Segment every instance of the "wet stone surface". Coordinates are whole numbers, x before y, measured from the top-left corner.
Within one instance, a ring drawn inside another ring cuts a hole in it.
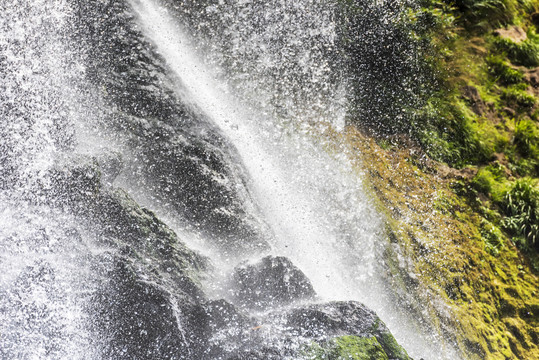
[[[316,294],[310,281],[301,270],[296,267],[287,257],[280,257],[268,256],[255,263],[245,263],[235,268],[233,279],[234,285],[236,288],[235,297],[238,303],[247,308],[262,310],[269,308],[291,304],[296,301],[313,299]]]

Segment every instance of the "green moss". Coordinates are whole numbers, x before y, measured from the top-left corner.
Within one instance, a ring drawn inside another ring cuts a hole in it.
[[[435,97],[430,99],[427,105],[418,112],[416,123],[423,125],[417,127],[417,135],[420,142],[430,156],[435,159],[443,161],[458,167],[473,163],[481,163],[491,158],[495,149],[494,142],[488,142],[481,138],[477,128],[477,117],[462,100],[454,96],[441,98]]]
[[[483,169],[481,169],[473,179],[472,184],[476,190],[485,194],[490,194],[494,181],[495,181],[491,173]]]
[[[388,356],[376,338],[377,337],[373,337],[343,336],[329,341],[321,345],[317,343],[313,343],[309,348],[303,351],[302,358],[312,360],[389,360]]]
[[[481,222],[480,229],[481,236],[485,243],[485,248],[490,254],[495,256],[499,254],[499,252],[503,247],[503,236],[499,228],[494,225],[487,220],[483,219]]]
[[[420,28],[427,27],[432,31],[444,31],[450,29],[454,31],[445,32],[445,39],[450,39],[456,36],[457,33],[452,29],[457,18],[450,12],[451,6],[441,1],[422,1],[420,9],[410,9],[408,15],[410,21],[416,24]],[[423,35],[422,41],[426,38],[423,31],[419,36]]]
[[[513,23],[517,15],[516,13],[515,0],[456,0],[455,4],[464,16],[464,21],[469,25],[481,28],[488,28],[494,26],[504,25]]]
[[[502,201],[503,198],[508,187],[508,182],[506,178],[503,166],[497,162],[495,162],[485,167],[481,168],[471,182],[474,189],[490,197],[493,201],[498,202]]]
[[[375,337],[366,338],[362,338],[354,336],[345,336],[336,340],[336,347],[333,352],[334,358],[340,360],[349,359],[360,360],[364,359],[377,360],[383,360],[388,359],[388,355],[384,351],[381,345]]]
[[[506,103],[509,106],[516,109],[520,113],[528,111],[535,105],[536,101],[534,96],[526,92],[527,84],[521,84],[525,86],[518,85],[511,86],[506,89],[504,89],[501,95],[502,98]]]
[[[404,290],[420,299],[425,290],[449,304],[452,322],[433,325],[441,335],[449,328],[449,337],[453,336],[465,359],[483,359],[502,360],[510,358],[536,358],[538,353],[535,311],[538,307],[537,278],[534,274],[532,266],[514,246],[510,246],[505,232],[501,230],[501,210],[491,201],[478,202],[477,195],[466,178],[446,180],[430,172],[424,172],[409,161],[409,150],[400,148],[384,151],[377,147],[372,148],[368,145],[376,142],[358,136],[351,145],[364,158],[361,164],[369,169],[368,174],[387,216],[392,217],[388,223],[391,228],[388,232],[391,245],[384,255],[393,275],[395,292]],[[510,189],[514,181],[506,166],[506,159],[499,157],[498,161],[483,167],[494,180],[494,187],[500,182],[501,188]],[[413,269],[417,270],[418,278],[411,286],[407,282],[402,267],[391,261],[398,243],[399,256],[405,256],[413,262]],[[458,182],[463,198],[449,191],[449,185]],[[438,319],[436,309],[430,308],[431,319]],[[423,305],[425,310],[433,302],[430,296]],[[381,337],[377,336],[378,341],[391,359]],[[393,171],[399,168],[398,177]],[[482,220],[479,214],[483,214],[486,218]],[[439,210],[433,212],[432,205]],[[424,209],[421,204],[429,204]],[[520,341],[517,335],[525,340]]]
[[[538,164],[537,160],[533,159],[521,158],[517,158],[512,165],[512,168],[514,172],[520,176],[532,176],[537,174],[538,172],[538,168],[539,164]]]
[[[519,121],[516,127],[514,135],[514,143],[517,148],[520,154],[525,157],[529,157],[533,159],[539,159],[539,129],[535,123],[528,119],[524,119]]]
[[[517,43],[509,39],[500,37],[495,39],[494,43],[497,49],[501,52],[505,52],[511,61],[515,64],[530,67],[534,67],[539,65],[539,40],[537,35],[533,33],[529,34],[527,39],[521,42]]]
[[[409,359],[408,355],[404,348],[398,344],[396,340],[392,334],[386,332],[381,334],[378,340],[387,354],[390,359],[396,359],[405,360]]]
[[[505,212],[507,216],[503,222],[503,226],[515,236],[514,240],[523,247],[529,249],[534,247],[539,250],[539,189],[536,183],[529,179],[522,179],[515,182],[511,188],[505,195],[503,204]]]
[[[498,56],[490,55],[486,60],[489,74],[498,82],[502,85],[511,85],[518,84],[522,82],[524,78],[522,71],[513,68],[509,66],[507,62],[503,60],[502,56]]]

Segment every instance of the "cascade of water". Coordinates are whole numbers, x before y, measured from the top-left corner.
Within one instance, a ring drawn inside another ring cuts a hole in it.
[[[226,286],[233,267],[245,260],[255,260],[264,255],[284,256],[308,276],[320,300],[360,300],[377,312],[414,357],[457,359],[451,349],[438,354],[445,341],[418,332],[421,327],[395,303],[383,272],[384,224],[366,195],[361,180],[344,155],[332,150],[319,135],[324,130],[343,127],[349,90],[337,45],[334,1],[261,2],[240,0],[211,2],[163,0],[126,0],[90,2],[35,0],[31,5],[19,0],[7,0],[0,5],[0,72],[2,76],[0,148],[0,358],[112,358],[126,353],[139,358],[190,358],[205,351],[207,337],[226,348],[249,322],[245,319],[210,335],[204,333],[219,316],[207,312],[213,307],[231,310],[227,303],[206,299],[194,274],[210,261],[221,274],[208,278],[207,291],[216,298],[232,299]],[[187,249],[174,233],[149,210],[139,207],[118,185],[171,225],[210,260],[204,259]],[[287,346],[280,333],[264,333]],[[129,3],[135,12],[141,29],[135,28]],[[72,35],[82,38],[74,46]],[[164,59],[154,56],[152,45]]]
[[[227,4],[240,14],[238,18],[229,15],[227,32],[237,32],[232,51],[234,64],[225,64],[221,57],[231,56],[219,45],[201,46],[199,40],[192,38],[173,15],[175,10],[160,6],[151,0],[134,0],[133,4],[145,32],[181,82],[184,101],[203,111],[216,123],[237,149],[242,162],[248,171],[254,196],[275,235],[271,245],[273,254],[287,256],[306,273],[322,299],[357,299],[376,310],[414,357],[439,358],[440,339],[426,334],[415,336],[419,329],[394,301],[387,290],[382,268],[383,224],[365,195],[361,182],[343,157],[323,151],[323,143],[307,135],[312,124],[342,123],[343,110],[342,85],[328,75],[329,63],[318,61],[324,53],[309,54],[309,46],[302,48],[303,44],[319,37],[306,23],[331,19],[326,13],[306,19],[309,4],[297,3],[293,6],[295,13],[303,11],[302,16],[289,18],[289,10],[284,3],[262,13],[273,18],[270,32],[254,38],[256,31],[242,28],[242,21],[249,23],[248,4],[243,2]],[[279,43],[285,54],[280,57],[266,47],[274,47],[275,33],[283,31],[288,38],[286,43]],[[298,60],[305,68],[297,78],[292,75],[299,68],[289,64]],[[207,8],[208,13],[223,10],[216,4]],[[269,99],[267,91],[274,92],[280,87],[279,96]],[[448,345],[445,356],[455,358],[455,354]],[[331,40],[331,26],[321,28]],[[292,34],[287,27],[291,22],[298,33]],[[324,100],[310,95],[324,93]],[[295,57],[289,57],[292,47]],[[281,79],[275,74],[285,74]],[[281,23],[275,20],[280,15]]]
[[[380,227],[375,217],[369,218],[373,213],[364,200],[357,199],[358,184],[347,190],[343,183],[337,188],[329,184],[346,181],[340,178],[341,172],[326,154],[313,152],[313,145],[303,136],[285,136],[271,124],[272,118],[246,109],[221,87],[227,85],[217,82],[209,69],[205,68],[187,43],[188,39],[171,17],[166,17],[163,8],[158,8],[150,2],[141,2],[142,7],[137,8],[152,39],[181,80],[188,92],[186,100],[206,112],[219,126],[232,141],[242,156],[241,160],[250,172],[260,203],[265,209],[267,219],[278,236],[273,246],[275,252],[284,251],[289,255],[295,254],[294,258],[301,263],[311,264],[311,275],[320,281],[319,292],[331,298],[344,296],[334,291],[353,291],[342,284],[341,275],[332,266],[340,260],[331,256],[338,256],[339,251],[327,251],[326,246],[338,248],[334,218],[326,212],[329,200],[337,198],[357,200],[356,206],[365,207],[357,210],[367,218],[354,227],[363,233],[357,236],[364,239],[362,254],[372,255],[372,243]],[[373,269],[364,268],[360,273],[373,273]],[[328,285],[335,282],[343,285],[337,287]],[[324,204],[324,208],[316,208],[314,204]],[[373,261],[358,261],[370,265]],[[357,220],[357,215],[348,215]]]

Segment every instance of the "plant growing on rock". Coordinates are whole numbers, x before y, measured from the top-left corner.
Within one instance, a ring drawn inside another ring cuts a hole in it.
[[[525,119],[517,124],[515,131],[514,138],[514,142],[519,152],[524,156],[539,158],[539,130],[535,124],[531,120]]]
[[[522,72],[509,66],[509,64],[500,57],[491,55],[487,59],[488,72],[495,80],[503,85],[513,85],[521,83],[523,81],[524,77]]]
[[[503,227],[515,235],[518,242],[525,248],[531,249],[533,247],[539,250],[539,189],[536,183],[529,179],[521,179],[516,182],[506,194],[504,198],[504,210],[507,216],[503,221]]]
[[[502,92],[502,97],[511,107],[516,109],[520,113],[530,110],[534,106],[536,101],[534,96],[529,94],[525,91],[528,85],[524,84],[520,84],[509,87]]]
[[[496,38],[495,43],[496,47],[501,51],[506,52],[511,61],[518,65],[529,67],[539,66],[539,40],[537,34],[531,33],[529,38],[523,41],[518,43],[506,38]]]
[[[503,247],[503,239],[501,231],[494,225],[487,220],[483,219],[480,225],[480,230],[481,236],[485,242],[485,249],[492,255],[496,256]]]
[[[504,25],[512,23],[516,15],[514,0],[455,0],[454,4],[460,12],[464,13],[466,22],[470,25],[481,28],[488,28],[494,26]]]

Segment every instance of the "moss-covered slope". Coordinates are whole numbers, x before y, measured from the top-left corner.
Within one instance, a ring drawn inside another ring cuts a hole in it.
[[[539,278],[530,261],[511,240],[511,236],[488,221],[477,209],[484,195],[472,200],[465,195],[474,172],[470,169],[459,170],[429,159],[421,149],[409,143],[384,149],[371,139],[350,126],[339,138],[350,150],[349,155],[359,168],[364,170],[388,222],[388,234],[395,247],[387,247],[386,254],[396,293],[409,294],[419,300],[415,311],[432,314],[438,333],[455,342],[465,356],[471,359],[531,359],[539,357],[538,339],[539,301]],[[410,261],[398,263],[396,251],[402,253]]]

